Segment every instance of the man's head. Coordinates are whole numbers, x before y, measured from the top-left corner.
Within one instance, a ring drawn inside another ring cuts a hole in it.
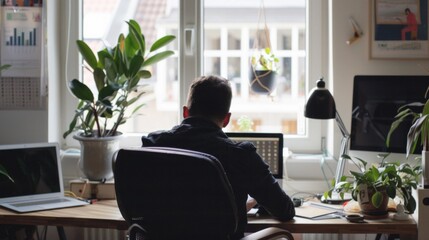
[[[196,79],[191,85],[188,97],[187,106],[184,107],[184,117],[197,116],[207,118],[215,122],[224,127],[228,124],[230,115],[229,111],[232,97],[232,92],[229,81],[227,79],[217,76],[203,76]]]

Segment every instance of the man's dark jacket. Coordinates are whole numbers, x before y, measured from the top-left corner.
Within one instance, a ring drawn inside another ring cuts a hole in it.
[[[151,133],[146,137],[142,137],[142,141],[143,147],[154,146],[173,147],[187,149],[207,153],[216,157],[221,163],[231,184],[235,195],[239,220],[237,233],[235,237],[242,237],[247,223],[246,204],[248,194],[252,197],[272,215],[284,221],[292,219],[295,215],[295,209],[292,201],[280,187],[270,171],[268,166],[257,153],[254,145],[248,142],[235,143],[228,138],[219,126],[210,121],[203,118],[195,117],[188,117],[181,124],[168,131],[160,131]]]

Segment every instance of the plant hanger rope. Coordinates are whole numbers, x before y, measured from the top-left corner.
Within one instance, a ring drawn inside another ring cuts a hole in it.
[[[265,39],[266,48],[265,46],[263,49],[267,48],[271,49],[271,45],[269,29],[267,25],[266,17],[265,12],[264,2],[265,1],[261,0],[261,4],[260,6],[258,18],[258,22],[256,32],[255,40],[253,45],[253,49],[257,52],[260,48],[259,44],[260,34],[259,28],[261,21],[262,17],[263,18],[264,24],[263,32],[263,36]],[[256,67],[253,65],[256,64],[252,62],[252,58],[251,57],[250,61],[254,78],[250,83],[251,90],[253,84],[258,84],[259,86],[267,91],[268,95],[271,95],[272,90],[261,81],[261,77],[262,78],[271,74],[272,70],[269,70],[262,74],[258,75],[256,71]],[[256,61],[260,61],[260,59],[255,59]]]

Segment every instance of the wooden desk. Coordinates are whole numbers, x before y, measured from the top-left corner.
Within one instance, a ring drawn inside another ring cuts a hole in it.
[[[297,217],[293,220],[288,222],[281,222],[268,217],[254,217],[248,218],[248,224],[247,231],[252,232],[272,226],[274,226],[286,229],[293,233],[330,233],[345,234],[380,233],[406,235],[411,236],[411,239],[417,239],[417,225],[413,218],[405,221],[397,221],[392,219],[392,215],[388,218],[379,220],[365,220],[367,223],[351,223],[344,219],[313,220]]]
[[[120,212],[117,206],[116,200],[98,201],[94,204],[77,207],[58,209],[46,211],[41,211],[29,213],[17,213],[1,208],[0,209],[0,224],[38,225],[63,226],[88,227],[89,228],[109,228],[121,230],[127,230],[127,225]]]
[[[0,224],[44,225],[57,226],[69,226],[95,228],[109,228],[121,230],[127,229],[127,225],[120,213],[115,200],[104,200],[91,205],[79,207],[29,213],[21,214],[12,212],[4,209],[0,209]],[[293,221],[285,222],[281,222],[268,217],[251,217],[248,221],[248,231],[252,232],[260,230],[270,226],[275,226],[287,229],[293,233],[348,233],[352,234],[373,233],[384,233],[406,235],[410,235],[412,239],[416,239],[417,233],[417,223],[411,218],[406,221],[395,221],[391,218],[380,220],[368,220],[367,223],[350,223],[343,219],[316,220],[312,220],[296,217]]]

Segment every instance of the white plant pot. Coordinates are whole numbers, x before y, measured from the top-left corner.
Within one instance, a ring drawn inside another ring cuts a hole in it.
[[[422,178],[422,187],[426,189],[429,189],[429,151],[422,151],[422,171],[423,169]]]
[[[116,136],[99,138],[91,137],[85,137],[77,134],[72,137],[80,142],[81,148],[81,154],[79,162],[79,166],[83,173],[89,180],[94,181],[104,181],[113,178],[113,160],[116,153],[119,149],[119,141],[122,134]]]

